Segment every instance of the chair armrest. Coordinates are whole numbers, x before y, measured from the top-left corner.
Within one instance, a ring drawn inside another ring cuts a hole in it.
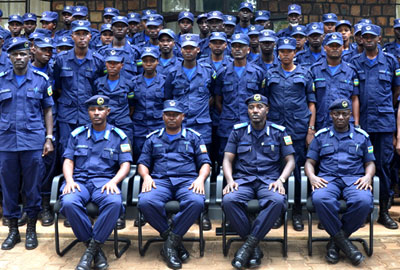
[[[294,204],[295,198],[295,179],[293,173],[292,173],[290,177],[288,179],[288,193],[287,191],[288,197],[288,201],[289,205]]]
[[[374,205],[379,205],[379,199],[380,189],[379,178],[378,176],[374,176],[373,179],[373,194],[374,200],[373,198]]]
[[[210,192],[211,194],[210,185],[210,174],[206,179],[204,183],[205,195],[205,203],[207,206],[210,202]]]
[[[141,179],[140,175],[135,175],[134,178],[133,186],[132,191],[132,203],[133,205],[137,205],[138,201],[138,196],[140,192],[140,189]]]
[[[133,177],[136,172],[136,166],[132,165],[131,164],[131,168],[128,175],[123,179],[121,186],[122,203],[125,207],[127,205],[128,191],[129,187],[130,179],[133,178]]]
[[[222,167],[221,167],[219,175],[217,176],[216,183],[216,203],[218,204],[222,204],[222,200],[223,182],[223,177],[224,179],[223,172]]]
[[[304,169],[304,167],[301,167],[301,203],[302,205],[307,203],[308,195],[308,178],[305,174]]]
[[[53,206],[57,202],[59,193],[59,190],[64,179],[63,173],[59,175],[54,177],[52,182],[50,200],[50,205]]]

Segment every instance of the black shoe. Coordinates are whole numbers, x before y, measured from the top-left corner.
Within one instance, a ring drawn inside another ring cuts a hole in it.
[[[3,216],[2,221],[2,225],[8,227],[9,225],[9,219]]]
[[[108,266],[107,259],[102,249],[99,247],[98,251],[95,256],[94,259],[94,269],[97,270],[104,270],[108,269]]]
[[[264,255],[262,251],[259,246],[258,244],[254,249],[248,264],[248,268],[255,268],[261,265],[261,259],[262,259]]]
[[[325,230],[325,229],[322,223],[320,221],[317,226],[319,230]]]
[[[99,245],[93,238],[88,244],[88,246],[86,250],[80,260],[76,268],[76,270],[90,270],[96,254],[98,253]]]
[[[117,230],[121,230],[125,228],[126,226],[125,215],[121,215],[118,219],[116,224]]]
[[[333,238],[334,242],[337,247],[341,250],[342,250],[345,255],[349,258],[352,264],[356,266],[360,264],[365,258],[362,254],[357,248],[357,247],[352,244],[350,240],[346,237],[344,231],[340,230]]]
[[[69,219],[65,219],[64,222],[64,226],[70,228],[71,226],[69,221],[67,220]]]
[[[160,252],[161,255],[166,262],[168,267],[174,269],[178,269],[182,268],[182,263],[179,257],[177,249],[181,244],[181,236],[175,234],[171,232],[170,232],[166,241],[165,241],[163,246]]]
[[[327,247],[327,253],[325,257],[328,263],[334,264],[338,263],[339,259],[339,249],[335,244],[335,243],[332,238],[331,238],[328,243],[326,249]]]
[[[277,229],[281,227],[283,223],[282,218],[280,215],[273,225],[272,229],[273,227],[273,229]]]
[[[181,262],[185,262],[189,259],[190,255],[191,254],[187,251],[182,242],[181,243],[178,247],[177,249],[179,260],[180,258]]]
[[[23,212],[21,218],[18,219],[18,224],[19,228],[21,226],[23,226],[27,224],[28,217],[26,212]]]
[[[27,222],[26,237],[25,247],[27,250],[31,250],[36,248],[38,245],[38,243],[36,231],[36,225],[37,219],[35,218],[28,218]]]
[[[383,225],[385,227],[389,229],[398,229],[398,225],[390,216],[388,212],[380,212],[379,217],[377,221],[378,223]]]
[[[250,259],[256,246],[258,245],[259,241],[258,239],[252,236],[248,236],[247,240],[245,242],[238,250],[235,254],[235,256],[231,263],[234,268],[237,269],[242,269],[249,265]]]
[[[212,225],[210,220],[208,216],[208,212],[204,213],[202,221],[203,226],[203,230],[205,231],[208,231],[212,229]]]
[[[20,233],[19,235],[18,226],[18,221],[15,217],[15,219],[8,219],[9,234],[2,244],[1,249],[4,250],[9,250],[13,248],[16,244],[21,242]]]
[[[43,210],[41,214],[41,222],[42,226],[50,226],[54,224],[54,216],[52,212],[50,207],[45,207],[47,208],[43,208]]]
[[[140,218],[141,226],[144,226],[146,223],[146,219],[145,221],[144,215],[141,215],[141,220]],[[139,218],[136,218],[134,222],[134,226],[137,227],[139,227]]]
[[[293,229],[296,231],[302,231],[304,230],[304,226],[303,222],[302,217],[301,215],[293,215],[292,220],[293,225]]]

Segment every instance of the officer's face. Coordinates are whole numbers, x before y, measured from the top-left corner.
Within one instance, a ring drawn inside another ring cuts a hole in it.
[[[42,29],[46,29],[52,31],[54,31],[55,30],[57,26],[56,23],[52,22],[44,21],[40,22],[42,23]]]
[[[128,30],[128,25],[127,25],[124,23],[121,22],[117,22],[112,25],[112,29],[114,37],[118,39],[122,39],[125,38],[126,35]]]
[[[182,34],[190,33],[192,31],[193,25],[193,24],[189,19],[185,18],[179,21],[179,27]]]
[[[337,59],[341,58],[342,52],[344,47],[337,43],[332,43],[328,45],[326,45],[325,44],[324,49],[328,58],[333,59]]]
[[[48,63],[49,62],[51,58],[53,53],[53,49],[51,47],[47,48],[40,48],[35,46],[32,50],[33,56],[34,54],[34,59],[40,63],[44,64],[44,65]]]
[[[22,30],[23,26],[23,24],[14,21],[14,22],[9,23],[8,27],[13,37],[18,36],[19,36]]]
[[[275,42],[271,41],[263,41],[258,44],[260,44],[260,48],[262,52],[262,53],[267,54],[271,54],[273,51],[275,46]]]
[[[258,48],[259,44],[259,36],[257,35],[251,35],[249,36],[250,42],[250,47],[253,48]]]
[[[325,34],[335,32],[335,25],[337,25],[333,22],[326,22],[328,23],[324,23],[324,32]]]
[[[62,45],[64,46],[58,46],[56,49],[57,53],[59,53],[63,51],[67,51],[73,48],[73,47]]]
[[[221,40],[213,40],[209,42],[209,46],[211,50],[214,55],[219,55],[223,54],[223,53],[227,46],[227,43],[225,41]]]
[[[197,56],[200,51],[199,47],[196,47],[189,45],[182,47],[181,52],[184,60],[188,61],[192,61],[196,59]]]
[[[366,34],[362,35],[363,44],[364,48],[368,51],[371,51],[376,50],[377,46],[381,39],[381,36],[377,36],[370,34]]]
[[[250,9],[244,8],[239,11],[238,16],[240,20],[240,21],[244,22],[248,22],[253,18],[253,14]]]
[[[400,40],[400,28],[394,28],[395,39],[396,38],[398,40]]]
[[[302,50],[304,47],[304,45],[306,41],[306,37],[300,34],[295,34],[297,35],[293,35],[293,38],[297,39],[296,40],[296,49],[298,50]]]
[[[157,61],[159,60],[151,56],[146,56],[142,58],[142,65],[145,72],[152,73],[155,71],[159,62]]]
[[[308,35],[308,40],[310,44],[310,46],[314,48],[318,48],[321,47],[323,39],[323,35],[322,35],[318,33],[314,33],[309,36]]]
[[[280,49],[282,50],[278,50],[279,57],[280,57],[282,64],[286,64],[287,65],[292,63],[295,55],[295,50],[287,49]]]
[[[101,34],[100,39],[103,45],[107,45],[111,43],[112,42],[114,37],[112,32],[110,31],[103,31]]]
[[[335,129],[340,130],[346,129],[348,127],[351,114],[351,111],[349,110],[335,110],[330,112],[330,115],[332,119]]]
[[[111,76],[115,76],[119,74],[123,66],[123,63],[121,62],[111,61],[107,61],[106,63],[107,73]]]
[[[111,23],[113,16],[111,15],[106,15],[104,16],[103,17],[103,22],[106,24]]]
[[[232,46],[232,55],[234,59],[240,60],[246,58],[250,50],[249,46],[244,44],[238,43],[233,43]]]
[[[148,34],[149,37],[153,39],[157,39],[158,38],[158,34],[161,29],[162,29],[162,25],[157,26],[153,25],[148,25],[150,26],[146,26]]]
[[[297,25],[301,23],[302,19],[302,15],[296,14],[297,13],[293,13],[287,16],[287,18],[288,22],[292,25]]]
[[[83,49],[88,47],[89,42],[91,38],[91,33],[85,30],[79,30],[72,33],[72,39],[74,40],[75,44],[76,47],[79,48]]]
[[[140,30],[140,24],[136,22],[129,22],[129,33],[132,35],[139,32]]]
[[[29,50],[17,50],[12,52],[11,52],[9,56],[15,70],[22,70],[26,68],[30,60],[30,55]]]
[[[198,24],[198,25],[200,32],[204,35],[208,34],[210,31],[209,26],[208,26],[206,18],[204,18],[202,19],[197,22]]]
[[[110,111],[110,110],[108,107],[104,106],[90,106],[88,109],[88,113],[91,121],[94,126],[101,126],[105,124]]]
[[[173,49],[174,45],[175,47],[175,43],[174,39],[173,39],[167,35],[164,34],[160,36],[159,41],[160,52],[165,54],[169,54]]]
[[[351,29],[346,25],[342,25],[338,27],[337,32],[341,33],[343,38],[344,43],[345,42],[350,40],[351,34],[352,36]]]
[[[174,112],[170,111],[172,112],[164,112],[163,115],[163,120],[168,131],[169,130],[175,130],[180,128],[183,120],[184,120],[184,114],[182,113]]]
[[[37,25],[36,22],[32,21],[28,21],[24,22],[24,28],[23,26],[25,34],[29,35],[29,34],[34,32]]]
[[[361,31],[358,32],[358,33],[354,35],[354,38],[358,46],[363,46],[363,40],[361,35]]]
[[[223,21],[218,19],[211,19],[206,21],[210,30],[210,32],[222,32],[223,30]]]
[[[63,13],[62,14],[62,20],[65,25],[70,25],[73,20],[72,14],[65,12]]]
[[[235,30],[235,26],[227,24],[225,24],[224,27],[224,31],[228,37],[229,37],[233,35]]]
[[[260,123],[265,122],[267,118],[267,114],[269,109],[265,104],[259,103],[252,103],[248,105],[248,114],[251,121],[251,122],[256,124]]]

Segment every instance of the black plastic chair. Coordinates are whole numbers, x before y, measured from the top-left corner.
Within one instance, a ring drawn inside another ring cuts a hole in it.
[[[302,168],[301,191],[301,203],[306,205],[306,207],[308,214],[308,244],[307,242],[308,250],[308,255],[312,257],[312,246],[313,242],[326,242],[330,240],[330,237],[312,237],[312,223],[313,215],[316,211],[314,206],[312,202],[311,196],[308,196],[309,184],[308,178],[305,174]],[[376,175],[373,179],[373,202],[374,206],[369,216],[369,245],[365,239],[354,237],[350,237],[349,240],[361,243],[366,253],[370,257],[373,253],[373,231],[374,213],[376,213],[378,209],[379,203],[379,179]],[[341,199],[340,204],[339,214],[344,214],[347,210],[347,206],[345,200]]]
[[[60,239],[58,223],[59,219],[61,206],[61,201],[59,198],[60,193],[60,189],[64,181],[64,177],[62,174],[53,178],[51,193],[50,204],[53,208],[55,215],[55,245],[56,253],[61,257],[63,256],[71,249],[80,241],[76,239],[69,243],[65,248],[61,249],[60,246]],[[106,239],[114,243],[114,252],[116,257],[120,258],[125,251],[130,247],[131,241],[127,238],[123,238],[118,236],[117,228],[115,225],[113,238]],[[130,179],[132,178],[136,171],[136,166],[132,166],[129,175],[122,181],[121,186],[122,203],[126,207],[127,203],[128,189]],[[97,205],[92,202],[88,202],[86,209],[88,216],[92,218],[96,218],[99,214],[99,209]],[[119,243],[124,243],[120,250],[119,248]]]
[[[287,209],[284,214],[283,233],[282,238],[278,237],[269,237],[267,236],[261,241],[266,242],[278,242],[282,244],[282,251],[283,257],[287,257],[288,243],[288,234],[287,230],[288,220],[288,211],[290,207],[294,204],[294,192],[295,182],[293,175],[289,177],[288,182],[287,195]],[[240,237],[232,237],[227,240],[227,235],[237,235],[237,233],[230,232],[228,233],[226,229],[226,221],[227,223],[225,212],[222,206],[222,234],[221,232],[222,237],[223,253],[225,257],[228,255],[230,247],[233,242],[237,242],[244,240]],[[222,167],[220,173],[217,177],[216,194],[216,203],[222,205],[222,196],[224,177]],[[259,201],[256,199],[252,199],[247,204],[247,213],[254,216],[258,214],[261,209],[259,205]]]
[[[143,245],[143,239],[142,226],[141,222],[138,222],[138,237],[139,255],[144,256],[147,250],[152,243],[158,242],[162,242],[165,240],[160,237],[155,237],[148,239]],[[199,237],[183,237],[181,241],[188,242],[199,242],[200,248],[200,256],[202,257],[204,256],[205,242],[203,234],[203,225],[201,221],[203,218],[204,212],[201,212],[199,219]],[[132,204],[137,205],[139,200],[138,196],[141,190],[141,177],[137,174],[134,178],[132,200]],[[165,204],[165,208],[168,218],[180,211],[180,205],[179,201],[175,200],[171,200]],[[205,205],[208,205],[210,201],[210,176],[208,176],[204,184],[205,190]],[[143,220],[143,215],[138,207],[138,220]]]

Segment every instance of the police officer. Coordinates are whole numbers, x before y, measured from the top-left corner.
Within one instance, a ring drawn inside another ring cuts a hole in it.
[[[103,23],[108,24],[110,24],[112,22],[112,18],[120,15],[120,11],[118,9],[111,7],[105,7],[103,13]]]
[[[132,44],[134,44],[134,42],[133,38],[136,33],[140,32],[140,25],[141,17],[139,13],[136,13],[132,12],[127,14],[128,22],[129,26],[128,37],[128,41]]]
[[[24,31],[24,36],[29,39],[29,35],[35,31],[37,24],[37,18],[36,14],[32,13],[25,13],[22,18],[23,18],[23,22],[24,26],[23,25]]]
[[[291,35],[291,37],[295,38],[296,40],[296,54],[301,51],[305,50],[309,46],[305,46],[307,39],[306,31],[306,27],[302,25],[299,25],[295,27]]]
[[[230,40],[235,31],[236,23],[236,17],[231,15],[224,15],[224,20],[223,24],[224,28],[224,32],[225,32],[227,36],[227,39],[230,43]]]
[[[159,59],[159,63],[157,67],[157,72],[165,75],[165,76],[169,74],[171,69],[177,66],[181,65],[182,59],[174,54],[174,49],[176,48],[175,43],[176,45],[176,36],[174,32],[170,29],[162,29],[158,34],[160,58]]]
[[[335,31],[340,33],[342,35],[343,43],[343,55],[345,55],[351,53],[352,44],[351,41],[352,33],[351,31],[352,27],[351,23],[347,20],[339,20],[336,24]]]
[[[250,42],[249,43],[250,51],[247,57],[249,62],[253,61],[259,57],[260,53],[259,38],[260,32],[263,28],[263,27],[258,25],[256,26],[252,26],[254,25],[250,26],[248,34]]]
[[[252,26],[251,23],[252,18],[253,20],[254,13],[253,15],[254,10],[253,6],[251,3],[245,2],[240,3],[238,14],[239,21],[240,22],[236,25],[234,34],[235,33],[240,33],[247,34],[251,31],[250,27]]]
[[[8,21],[8,28],[9,32],[11,35],[7,38],[5,40],[4,44],[2,48],[3,51],[7,51],[11,41],[11,38],[18,37],[22,36],[21,35],[21,32],[23,28],[23,20],[21,16],[19,15],[10,15]]]
[[[61,36],[63,37],[59,37],[55,40],[56,52],[58,54],[63,51],[67,51],[73,48],[74,48],[74,42],[70,36]]]
[[[363,52],[364,48],[363,47],[362,37],[361,34],[362,26],[365,24],[363,23],[358,23],[354,25],[354,34],[353,34],[355,42],[351,44],[350,52],[344,55],[343,56],[343,60],[347,62],[350,62],[351,58],[352,58],[356,55]]]
[[[4,37],[2,33],[0,31],[0,72],[2,72],[8,69],[12,66],[12,64],[9,57],[8,58],[8,54],[2,50],[2,48],[4,45]]]
[[[55,87],[60,94],[58,101],[58,121],[60,136],[60,153],[61,155],[67,144],[69,136],[72,130],[90,121],[86,111],[87,111],[84,101],[95,94],[94,83],[96,79],[104,74],[104,61],[102,56],[88,48],[91,37],[90,30],[90,22],[86,21],[74,21],[72,24],[72,38],[75,43],[74,49],[58,54],[55,61],[54,70]]]
[[[296,167],[294,173],[296,184],[295,204],[293,210],[293,228],[297,231],[302,231],[304,227],[302,220],[302,215],[300,199],[300,187],[301,177],[300,168],[304,165],[306,152],[306,146],[312,141],[315,131],[315,95],[313,91],[311,74],[307,68],[303,66],[294,64],[293,60],[295,56],[296,42],[294,38],[286,37],[288,38],[279,38],[277,42],[277,47],[281,63],[280,67],[275,67],[268,70],[266,79],[267,83],[267,96],[270,105],[268,117],[271,121],[287,128],[287,133],[293,138],[293,145],[295,152]],[[281,226],[281,220],[278,220],[276,227]]]
[[[310,66],[318,61],[325,56],[325,52],[323,51],[322,44],[324,38],[324,34],[322,24],[318,22],[314,22],[307,25],[307,38],[309,45],[308,49],[299,52],[296,56],[296,63],[303,65]]]
[[[137,45],[141,49],[144,47],[158,47],[158,35],[160,31],[163,27],[164,18],[162,15],[156,14],[152,14],[147,17],[147,20],[145,26],[146,32],[148,35],[149,39]]]
[[[107,117],[110,112],[108,96],[96,95],[85,101],[88,108],[88,113],[91,120],[91,124],[77,128],[71,133],[64,156],[63,172],[66,182],[62,185],[61,206],[61,212],[69,221],[75,234],[79,241],[84,242],[87,247],[76,268],[78,270],[91,270],[93,260],[95,269],[108,269],[107,259],[100,246],[105,242],[114,228],[119,216],[124,210],[118,185],[129,172],[132,159],[130,144],[127,137],[123,131],[107,123]],[[100,212],[98,218],[93,226],[85,210],[85,206],[90,200],[99,206]]]
[[[383,48],[383,51],[396,55],[396,49],[399,48],[400,48],[400,19],[395,19],[394,21],[393,30],[395,38],[396,39],[392,42],[386,43]]]
[[[96,51],[98,51],[104,46],[108,45],[112,43],[114,38],[111,24],[104,24],[101,26],[100,35],[100,39],[98,44],[96,44]]]
[[[207,20],[208,14],[206,13],[205,13],[198,15],[198,16],[196,20],[198,27],[200,31],[199,35],[201,40],[207,38],[210,33],[210,29],[208,23],[207,25]]]
[[[5,29],[1,26],[0,27],[0,34],[2,35],[4,40],[8,39],[11,35],[10,32]],[[2,21],[3,13],[3,12],[0,8],[0,22]]]
[[[63,10],[61,13],[61,20],[63,23],[63,28],[55,32],[55,39],[56,39],[63,36],[69,35],[71,32],[72,27],[71,24],[73,20],[73,16],[72,16],[74,8],[73,6],[67,6],[69,5],[65,6],[64,6]]]
[[[397,229],[398,225],[390,216],[388,210],[388,202],[392,195],[390,175],[390,166],[393,155],[393,133],[396,127],[393,104],[396,101],[400,91],[400,71],[398,61],[393,55],[383,52],[377,47],[381,39],[381,27],[371,24],[362,26],[362,35],[364,52],[353,57],[351,62],[355,67],[359,76],[360,102],[360,126],[369,133],[371,141],[375,149],[376,164],[377,174],[380,180],[380,209],[378,222],[390,229]]]
[[[75,6],[74,9],[72,16],[73,16],[73,20],[76,20],[81,21],[81,20],[85,21],[90,22],[88,19],[88,8],[85,6]],[[89,26],[89,30],[91,35],[90,46],[91,49],[94,49],[96,44],[98,43],[100,36],[100,32],[96,29],[90,27],[90,24]]]
[[[246,99],[250,123],[245,122],[236,125],[231,133],[226,146],[223,164],[224,176],[226,178],[227,184],[223,191],[224,196],[222,204],[226,215],[231,224],[245,242],[237,251],[231,265],[238,270],[247,267],[253,268],[260,265],[263,254],[258,244],[271,229],[275,221],[286,208],[285,189],[283,185],[292,172],[295,166],[293,155],[294,151],[290,135],[286,134],[285,127],[267,121],[268,105],[268,99],[260,94],[256,94]],[[247,202],[257,197],[262,210],[251,225],[245,210]],[[285,166],[281,172],[281,159],[285,160]]]
[[[148,135],[138,162],[138,172],[143,179],[142,190],[139,196],[139,207],[146,219],[160,234],[165,241],[160,253],[171,269],[180,269],[183,262],[189,258],[189,254],[184,247],[181,241],[183,236],[198,218],[204,207],[204,183],[210,172],[210,162],[207,152],[207,148],[200,134],[192,129],[182,126],[182,122],[185,116],[183,104],[174,100],[164,101],[163,118],[166,127],[153,132]],[[180,201],[181,210],[172,218],[172,224],[168,224],[167,218],[164,209],[165,203],[174,198]]]
[[[273,30],[273,24],[270,20],[271,15],[270,11],[264,10],[258,10],[255,14],[255,25],[261,25],[265,30],[270,29],[268,30]]]
[[[9,219],[9,233],[1,247],[4,251],[11,249],[21,241],[17,222],[21,214],[18,204],[18,195],[21,187],[26,197],[26,202],[24,209],[28,216],[25,249],[35,249],[38,245],[36,230],[37,216],[41,209],[41,199],[40,192],[42,179],[44,171],[43,157],[51,153],[54,149],[52,142],[53,136],[53,121],[51,108],[54,103],[52,97],[52,87],[45,73],[33,70],[29,67],[30,57],[28,39],[18,37],[11,40],[8,52],[14,68],[0,74],[1,96],[0,106],[2,114],[0,143],[0,182],[3,194],[3,216]],[[22,188],[19,180],[22,173]]]
[[[280,62],[275,52],[276,36],[275,32],[272,30],[262,30],[260,33],[259,38],[260,50],[261,52],[259,56],[254,60],[251,63],[256,65],[262,69],[263,69],[265,73],[272,67],[276,67],[280,65]]]
[[[305,171],[310,181],[312,189],[312,201],[322,224],[331,237],[327,247],[326,260],[330,263],[338,263],[340,249],[351,261],[353,265],[358,265],[364,260],[363,256],[348,238],[363,225],[368,215],[373,210],[372,182],[372,178],[375,173],[374,152],[369,136],[365,131],[350,124],[351,110],[350,102],[345,98],[341,98],[332,102],[328,109],[334,125],[322,129],[317,132],[309,148],[305,167]],[[347,210],[339,219],[339,200],[342,196],[347,202]],[[318,175],[315,174],[319,165]]]
[[[144,43],[150,39],[150,38],[148,35],[147,29],[145,28],[145,24],[149,16],[157,13],[155,10],[147,9],[149,10],[144,10],[142,11],[141,22],[142,28],[144,28],[144,30],[137,33],[133,36],[133,40],[132,44],[139,46],[139,45]]]
[[[293,28],[302,23],[302,15],[301,6],[300,6],[296,4],[292,4],[288,6],[287,21],[289,22],[289,26],[288,27],[281,30],[277,33],[277,37],[290,37],[291,34],[293,30]]]
[[[194,16],[191,12],[185,11],[183,11],[179,13],[178,18],[178,26],[180,30],[180,31],[176,36],[175,42],[180,46],[181,39],[181,35],[187,34],[193,32]]]
[[[44,29],[46,29],[51,31],[52,32],[51,37],[53,38],[55,37],[55,33],[57,26],[58,18],[58,14],[57,12],[49,11],[44,11],[41,16],[40,22],[41,22],[43,30]]]
[[[335,32],[336,22],[337,24],[338,19],[336,14],[332,13],[326,13],[328,14],[323,14],[322,19],[323,24],[324,34],[326,34],[330,33]]]

